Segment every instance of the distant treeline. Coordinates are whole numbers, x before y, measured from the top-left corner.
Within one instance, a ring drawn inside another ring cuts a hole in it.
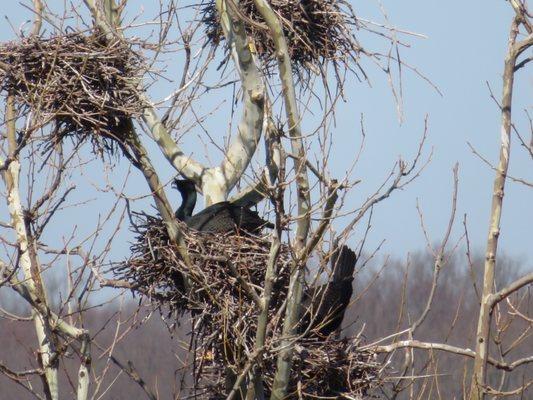
[[[127,373],[140,376],[148,389],[160,399],[186,398],[190,375],[188,367],[193,358],[188,349],[191,338],[183,333],[188,331],[188,316],[167,315],[164,310],[152,310],[126,294],[127,301],[116,300],[92,306],[83,313],[83,325],[96,338],[93,347],[93,374],[105,376],[98,387],[91,387],[99,392],[95,399],[139,399],[148,398],[143,389]],[[361,270],[356,277],[353,301],[346,315],[344,335],[362,334],[367,344],[404,330],[425,308],[432,282],[434,261],[430,255],[417,253],[403,261],[390,261],[383,269],[376,260]],[[465,257],[457,257],[441,270],[433,304],[427,318],[414,337],[420,341],[444,343],[465,348],[475,348],[474,338],[479,303],[475,287],[480,288],[482,259],[477,257],[472,263],[472,269]],[[395,389],[404,389],[397,399],[406,399],[410,393],[421,399],[463,399],[463,382],[468,386],[470,378],[467,372],[471,365],[470,359],[442,352],[414,351],[416,369],[405,374],[409,377],[415,375],[423,378],[401,380],[401,387],[394,387],[395,379],[401,372],[405,349],[396,352],[384,374],[385,384],[374,393],[379,398],[390,398]],[[3,287],[0,292],[0,321],[0,363],[16,371],[34,368],[36,337],[31,321],[14,319],[11,313],[28,318],[27,311],[16,298]],[[524,322],[514,318],[502,309],[501,317],[494,318],[508,328],[498,336],[500,346],[492,346],[494,359],[499,359],[503,353],[511,360],[533,348],[533,339],[530,334],[520,337],[527,327]],[[519,386],[522,382],[533,379],[533,366],[523,366],[511,374],[502,375],[501,371],[490,369],[491,385],[504,390]],[[77,369],[79,365],[78,356],[66,353],[61,360],[62,370],[60,388],[71,388],[61,394],[64,399],[74,398]],[[0,374],[0,400],[23,400],[36,398],[22,387]],[[502,286],[518,277],[527,266],[518,261],[504,258],[498,264],[498,285]],[[525,288],[519,294],[520,311],[533,315],[532,289]],[[42,385],[36,376],[30,380],[40,393]],[[509,398],[532,398],[533,389],[526,393]],[[63,285],[59,282],[49,282],[56,285],[58,295]],[[506,355],[510,345],[518,339],[518,344]],[[60,295],[52,304],[61,304]]]

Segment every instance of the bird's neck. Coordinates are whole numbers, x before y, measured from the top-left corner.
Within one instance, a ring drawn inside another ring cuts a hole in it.
[[[181,220],[185,220],[186,218],[191,216],[194,209],[196,203],[197,197],[196,191],[192,191],[183,193],[181,193],[183,201],[181,205],[176,212],[177,219]]]

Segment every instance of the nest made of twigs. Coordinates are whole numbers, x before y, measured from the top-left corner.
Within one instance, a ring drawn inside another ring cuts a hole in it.
[[[362,398],[367,396],[370,388],[374,388],[379,384],[381,365],[378,361],[376,355],[372,350],[360,350],[358,340],[351,340],[345,339],[339,340],[331,339],[327,340],[305,339],[298,344],[293,359],[294,380],[301,383],[293,385],[296,389],[296,393],[292,394],[294,398],[316,398],[317,394],[327,398],[337,399],[340,395],[351,396],[347,398]]]
[[[263,293],[266,266],[270,256],[271,241],[267,238],[232,232],[223,234],[192,231],[180,223],[191,262],[188,266],[180,256],[177,248],[170,244],[165,226],[159,218],[137,213],[136,227],[137,237],[131,248],[132,258],[114,267],[116,277],[128,280],[136,291],[149,298],[156,307],[179,314],[189,311],[193,319],[192,327],[191,347],[194,352],[194,385],[191,389],[199,399],[211,399],[226,398],[232,388],[228,385],[246,366],[254,350],[258,319],[261,309],[253,292],[260,298]],[[337,396],[344,393],[353,397],[361,396],[378,381],[378,366],[372,352],[359,350],[356,341],[312,337],[299,340],[294,353],[291,386],[295,392],[290,398],[321,396]],[[281,246],[276,264],[277,271],[268,312],[268,326],[265,348],[255,356],[256,365],[264,379],[266,393],[270,392],[280,341],[284,311],[290,277],[291,255],[288,246]],[[185,285],[184,274],[190,283]]]
[[[18,105],[25,111],[31,111],[34,119],[33,124],[39,126],[52,121],[56,123],[51,142],[56,143],[65,137],[75,135],[81,140],[91,136],[92,144],[111,151],[117,147],[112,140],[121,134],[122,128],[128,118],[138,115],[142,110],[142,106],[139,102],[135,84],[141,76],[144,63],[142,57],[134,52],[124,41],[118,40],[107,41],[103,35],[94,31],[61,34],[48,38],[33,36],[0,45],[0,90],[13,95]]]
[[[259,290],[263,285],[265,267],[268,260],[271,242],[263,238],[246,234],[198,232],[187,228],[185,224],[180,224],[192,265],[188,266],[180,256],[178,249],[171,245],[165,226],[160,218],[144,214],[136,214],[137,220],[135,228],[137,235],[136,240],[131,247],[132,257],[126,262],[115,267],[114,272],[120,277],[129,281],[144,294],[173,311],[181,312],[188,311],[204,311],[223,306],[218,301],[231,301],[240,299],[247,303],[251,302],[250,295],[237,280],[244,279],[255,290]],[[284,290],[278,286],[288,285],[290,256],[285,246],[278,258],[278,277],[274,288]],[[185,273],[188,277],[195,289],[189,292],[182,277]]]
[[[357,340],[327,338],[327,340],[314,338],[300,340],[296,346],[292,359],[292,371],[289,386],[289,392],[286,399],[338,399],[342,398],[351,399],[366,399],[371,398],[370,391],[381,384],[381,375],[382,366],[374,352],[370,350],[361,350]],[[197,392],[205,392],[207,396],[201,398],[206,398],[210,400],[221,400],[226,398],[229,393],[226,377],[227,371],[215,352],[199,352],[197,359],[197,365],[202,365],[203,381],[201,386],[196,388]],[[263,380],[266,398],[270,397],[277,362],[276,353],[267,353],[258,363],[259,372]]]
[[[342,0],[268,0],[274,12],[279,16],[287,42],[290,57],[294,68],[299,72],[320,71],[325,60],[346,65],[355,58],[360,49],[352,30],[357,23],[357,19],[349,3]],[[276,54],[275,47],[270,30],[259,27],[265,25],[263,18],[257,10],[253,0],[241,0],[236,3],[248,35],[252,40],[257,53],[269,69],[276,61]],[[214,0],[204,3],[202,20],[206,26],[206,34],[210,42],[216,45],[224,38]]]

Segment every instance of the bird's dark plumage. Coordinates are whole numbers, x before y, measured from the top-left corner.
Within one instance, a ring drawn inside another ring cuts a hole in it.
[[[194,182],[190,180],[183,180],[175,179],[172,186],[178,190],[182,198],[182,203],[175,213],[175,217],[179,220],[184,222],[191,217],[193,211],[197,200],[197,195],[195,187]]]
[[[310,327],[311,330],[318,331],[320,335],[327,336],[338,329],[341,325],[343,320],[345,311],[350,301],[353,291],[352,285],[357,257],[353,250],[348,247],[343,245],[335,250],[335,253],[331,256],[332,277],[329,283],[316,287],[311,287],[304,294],[302,303],[303,309],[303,317],[299,329],[301,334]]]
[[[177,219],[183,221],[191,228],[199,231],[210,232],[229,232],[236,229],[245,231],[255,233],[265,227],[270,228],[274,228],[273,224],[260,218],[256,212],[249,209],[232,203],[227,201],[216,203],[208,207],[196,214],[192,215],[197,198],[195,187],[193,181],[174,179],[174,187],[178,189],[183,199],[182,205],[176,210],[175,215]]]

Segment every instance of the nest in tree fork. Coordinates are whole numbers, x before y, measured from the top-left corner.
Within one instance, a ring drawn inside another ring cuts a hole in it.
[[[318,70],[325,60],[346,65],[354,60],[361,48],[351,30],[357,25],[357,19],[349,3],[341,0],[267,0],[282,24],[288,47],[290,57],[294,68],[299,71]],[[276,51],[270,30],[261,28],[265,23],[262,17],[255,7],[254,0],[240,0],[236,2],[248,36],[252,39],[258,55],[269,66],[276,62]],[[218,44],[223,37],[218,15],[214,1],[209,1],[204,7],[202,20],[206,25],[206,33],[209,41],[214,44]]]
[[[33,36],[14,42],[0,44],[0,90],[12,94],[23,112],[32,111],[34,126],[44,125],[49,122],[56,122],[56,128],[52,132],[51,143],[57,143],[65,137],[74,135],[81,140],[90,137],[94,145],[101,150],[113,150],[116,144],[113,139],[119,139],[124,125],[129,118],[139,115],[142,111],[134,83],[140,79],[144,61],[125,42],[117,40],[110,42],[97,32],[87,33],[76,32],[55,36],[47,39]]]
[[[225,399],[232,387],[227,384],[245,369],[250,357],[254,357],[254,371],[259,371],[264,380],[266,393],[270,393],[275,370],[290,276],[291,255],[287,246],[282,246],[277,259],[275,280],[268,315],[268,326],[265,347],[258,353],[253,352],[260,308],[254,299],[253,290],[259,298],[263,293],[266,266],[270,256],[271,241],[266,238],[231,233],[219,234],[192,231],[182,227],[191,263],[188,267],[180,257],[177,249],[170,244],[163,222],[158,218],[139,213],[136,225],[137,238],[132,247],[132,259],[114,267],[115,275],[130,282],[136,291],[149,298],[156,307],[169,309],[179,316],[188,311],[193,319],[191,341],[191,348],[195,355],[193,369],[195,385],[190,390],[199,399]],[[289,398],[313,398],[320,396],[335,398],[343,393],[357,399],[378,383],[379,367],[372,352],[359,350],[356,342],[352,340],[321,339],[310,337],[299,339],[293,358],[293,369],[290,386],[294,392]],[[190,289],[186,291],[182,275],[189,277]]]

